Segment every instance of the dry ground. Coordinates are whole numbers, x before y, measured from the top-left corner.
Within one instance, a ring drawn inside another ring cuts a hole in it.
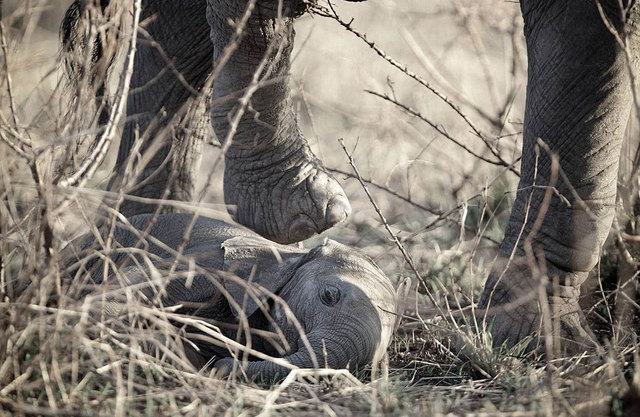
[[[636,315],[615,327],[615,305],[619,298],[618,276],[627,277],[627,299],[636,296],[637,276],[625,270],[618,247],[610,245],[597,272],[604,284],[585,291],[585,305],[602,341],[603,350],[588,356],[539,360],[515,350],[490,351],[486,335],[474,339],[470,358],[461,360],[452,353],[448,340],[470,334],[457,311],[474,305],[499,241],[516,185],[526,76],[526,60],[518,3],[498,0],[385,0],[333,5],[345,25],[320,15],[306,15],[298,21],[293,78],[295,101],[304,132],[317,153],[345,187],[354,209],[349,222],[303,244],[311,247],[326,236],[359,248],[369,254],[397,285],[411,283],[404,297],[404,315],[385,360],[377,369],[365,369],[355,377],[338,371],[322,378],[300,375],[272,388],[233,379],[225,380],[200,374],[180,358],[152,358],[139,347],[150,328],[124,331],[99,314],[87,314],[92,307],[67,297],[58,251],[72,238],[91,229],[95,211],[113,163],[113,149],[92,179],[81,189],[57,187],[52,184],[62,152],[77,151],[77,164],[88,147],[69,145],[91,138],[93,109],[69,106],[69,91],[60,64],[57,28],[69,0],[4,0],[0,72],[0,252],[2,288],[11,279],[32,283],[28,298],[3,289],[0,305],[0,415],[333,415],[492,415],[537,416],[633,415],[640,385]],[[200,190],[203,203],[221,204],[221,169],[213,173],[213,184],[205,184],[209,168],[220,152],[213,142],[204,151]],[[417,268],[412,271],[372,204],[376,202],[393,234],[400,239]],[[131,314],[155,318],[154,328],[171,337],[166,315],[135,310]],[[341,138],[372,195],[373,203],[353,174]],[[620,224],[626,224],[624,207],[620,209]],[[635,152],[631,141],[623,158]]]

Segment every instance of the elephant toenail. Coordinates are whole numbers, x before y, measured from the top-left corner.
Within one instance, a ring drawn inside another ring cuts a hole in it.
[[[327,206],[326,215],[325,222],[326,220],[326,228],[330,227],[347,219],[351,213],[352,209],[350,204],[347,198],[341,194],[337,196],[333,197]]]
[[[312,236],[318,232],[317,227],[309,217],[303,214],[299,214],[292,223],[289,229],[289,240],[292,242],[296,242],[304,240]]]

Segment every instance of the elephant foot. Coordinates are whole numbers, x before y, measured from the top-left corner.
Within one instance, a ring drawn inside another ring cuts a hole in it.
[[[506,347],[511,348],[520,343],[524,343],[525,351],[533,351],[543,354],[552,354],[556,357],[564,355],[572,355],[584,352],[596,346],[595,338],[583,327],[584,317],[579,306],[580,284],[583,280],[582,273],[568,273],[549,266],[547,272],[549,279],[544,283],[535,278],[527,266],[517,265],[517,261],[512,261],[506,270],[496,265],[488,279],[478,306],[486,312],[482,318],[478,318],[478,323],[484,326],[491,334],[494,348]]]
[[[271,155],[262,154],[257,158],[228,153],[225,159],[224,191],[226,204],[235,206],[235,210],[232,214],[237,222],[276,242],[287,244],[304,240],[345,220],[351,214],[351,206],[342,188],[313,154],[305,142],[298,150],[288,149],[283,158],[281,149],[271,151]]]

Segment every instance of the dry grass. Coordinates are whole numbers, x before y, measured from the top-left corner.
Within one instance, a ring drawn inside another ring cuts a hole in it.
[[[332,12],[327,8],[298,20],[293,79],[296,103],[304,132],[317,153],[336,174],[350,198],[355,211],[348,223],[304,243],[312,247],[327,235],[369,253],[398,287],[406,288],[403,319],[380,370],[364,369],[355,378],[340,370],[325,377],[295,373],[282,384],[270,387],[198,373],[178,351],[183,340],[170,322],[172,311],[147,305],[130,294],[123,295],[130,304],[126,319],[105,315],[101,299],[75,297],[77,288],[66,280],[61,250],[72,238],[95,229],[95,218],[113,215],[101,201],[118,199],[102,192],[113,163],[114,142],[106,160],[83,188],[63,187],[59,182],[80,167],[95,135],[95,110],[88,91],[70,90],[58,62],[57,27],[69,0],[4,1],[0,72],[0,364],[0,415],[334,415],[482,415],[547,416],[626,415],[639,400],[640,368],[638,348],[637,273],[624,261],[640,253],[628,203],[621,205],[619,223],[626,239],[608,246],[597,274],[604,284],[586,289],[585,306],[602,342],[602,350],[589,356],[541,361],[516,349],[492,351],[487,335],[471,336],[459,312],[470,308],[477,299],[502,234],[517,180],[526,66],[518,4],[499,0],[435,2],[396,0],[334,5],[343,23],[320,15]],[[221,180],[213,184],[199,184],[203,214],[220,216]],[[465,360],[456,357],[448,340],[472,336],[474,347]],[[627,322],[616,322],[616,305],[631,298]],[[159,333],[164,337],[163,355],[150,355],[143,345],[157,343]],[[203,157],[209,162],[219,157],[219,147],[207,146]],[[368,197],[348,161],[350,155],[370,193]],[[629,159],[635,148],[630,141],[622,158]],[[372,200],[387,220],[383,225]],[[212,176],[221,179],[220,167]]]

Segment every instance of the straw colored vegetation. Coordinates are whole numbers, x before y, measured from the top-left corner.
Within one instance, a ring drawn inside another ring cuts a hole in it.
[[[583,307],[602,348],[576,357],[536,357],[520,348],[492,350],[489,334],[470,331],[475,306],[502,234],[517,182],[526,79],[526,57],[518,3],[499,0],[384,0],[361,3],[319,3],[326,13],[306,14],[296,24],[296,48],[292,77],[297,113],[310,144],[342,184],[354,207],[350,221],[304,243],[309,248],[327,236],[360,249],[373,258],[401,292],[403,315],[384,360],[353,375],[342,370],[295,371],[283,382],[271,387],[244,380],[239,374],[226,379],[194,368],[180,351],[185,340],[174,324],[188,319],[220,340],[214,328],[160,306],[144,303],[129,290],[118,293],[127,306],[126,314],[109,315],[100,296],[82,297],[78,282],[71,282],[62,250],[70,240],[118,217],[114,208],[123,196],[103,192],[113,164],[119,132],[100,129],[89,83],[69,84],[62,68],[57,30],[69,0],[5,0],[2,9],[0,74],[0,415],[90,416],[327,415],[383,415],[574,416],[639,415],[640,389],[638,278],[635,265],[640,256],[634,218],[629,218],[634,199],[622,187],[615,229],[583,297]],[[208,136],[195,203],[175,203],[176,209],[225,219],[221,188],[220,147],[197,113],[189,127]],[[127,12],[120,21],[101,22],[122,31],[122,46],[109,80],[110,104],[116,107],[123,93],[131,19]],[[108,134],[104,160],[91,142]],[[629,138],[622,159],[630,160],[638,144]],[[466,341],[466,357],[456,355],[455,340]],[[78,181],[68,181],[88,163],[90,170]],[[483,139],[470,130],[466,118],[484,133]],[[637,138],[637,123],[630,123],[628,136]],[[626,178],[624,161],[619,184],[638,180]],[[115,129],[125,121],[123,116],[113,122]]]

